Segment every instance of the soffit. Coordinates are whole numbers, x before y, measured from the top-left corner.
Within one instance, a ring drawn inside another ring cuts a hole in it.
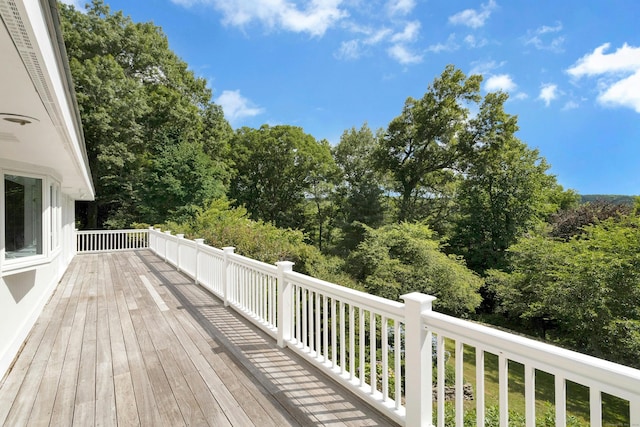
[[[64,115],[63,109],[67,101],[61,101],[51,79],[60,78],[60,69],[53,70],[47,69],[41,49],[48,49],[49,57],[53,57],[54,44],[49,39],[49,46],[39,46],[29,21],[25,18],[26,10],[22,5],[11,0],[0,0],[0,93],[0,159],[6,167],[23,164],[53,172],[62,182],[63,191],[79,199],[91,199],[94,192],[87,178],[88,172],[78,152],[77,141],[74,148],[73,138],[77,133],[77,129],[69,129],[68,118],[71,114]],[[5,120],[5,119],[23,116],[32,123],[23,125]]]

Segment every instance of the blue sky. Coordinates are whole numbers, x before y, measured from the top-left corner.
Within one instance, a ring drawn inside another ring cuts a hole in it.
[[[488,0],[484,1],[396,0],[104,0],[114,10],[121,10],[135,21],[152,21],[166,33],[171,47],[198,76],[205,77],[233,127],[285,124],[299,126],[316,138],[337,143],[345,130],[367,123],[373,129],[386,128],[390,120],[399,115],[406,97],[421,97],[447,64],[453,64],[468,74],[477,73],[484,75],[483,92],[501,90],[511,94],[505,110],[519,117],[519,139],[540,150],[561,184],[582,194],[640,194],[640,32],[638,25],[640,3],[636,0]]]

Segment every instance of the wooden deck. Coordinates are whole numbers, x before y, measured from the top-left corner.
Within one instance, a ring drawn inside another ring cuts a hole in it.
[[[390,421],[288,350],[279,349],[273,340],[149,251],[80,255],[75,258],[30,335],[13,368],[0,385],[0,424],[10,426],[43,426],[138,425],[161,426],[198,425],[222,426],[347,425],[353,426],[394,425]]]

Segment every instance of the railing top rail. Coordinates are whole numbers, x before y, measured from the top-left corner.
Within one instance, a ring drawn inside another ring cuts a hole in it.
[[[179,241],[181,245],[185,245],[194,247],[198,244],[193,240],[182,238],[182,239],[177,236],[176,237],[176,241],[180,240]]]
[[[322,294],[330,296],[347,303],[351,302],[366,309],[370,309],[379,314],[383,314],[398,320],[404,320],[404,304],[353,289],[338,285],[296,272],[292,271],[285,273],[285,278],[294,283],[301,284],[310,289],[317,291]]]
[[[500,330],[473,322],[431,311],[422,313],[423,320],[428,330],[458,339],[464,342],[490,352],[503,353],[511,360],[522,363],[527,363],[552,374],[559,374],[570,380],[631,400],[640,398],[640,370],[548,344],[529,338]]]
[[[277,275],[277,267],[274,265],[266,263],[234,253],[229,255],[229,260],[240,265],[255,269],[267,274],[273,275]]]
[[[79,234],[119,234],[117,233],[124,234],[133,234],[135,233],[146,234],[150,231],[147,229],[129,229],[107,230],[102,229],[98,230],[89,230],[85,229],[83,230],[77,230],[76,233]]]
[[[213,255],[218,257],[222,257],[224,255],[224,251],[218,248],[213,247],[208,245],[200,245],[199,250],[203,252],[209,253]],[[194,245],[198,243],[194,241]],[[191,241],[186,239],[185,239],[185,241]]]

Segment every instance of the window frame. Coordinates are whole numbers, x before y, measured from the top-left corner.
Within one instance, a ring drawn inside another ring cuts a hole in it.
[[[60,182],[49,175],[33,173],[26,170],[0,167],[0,199],[1,203],[0,212],[0,268],[2,276],[19,273],[50,262],[54,256],[60,252],[62,240],[61,231],[62,212],[61,205],[62,196]],[[6,195],[5,180],[8,175],[41,180],[41,209],[39,217],[41,228],[39,237],[43,253],[14,258],[7,258],[6,241]],[[53,192],[54,201],[51,196]]]
[[[49,224],[49,249],[50,253],[54,253],[61,248],[61,239],[60,237],[62,225],[61,219],[62,215],[61,202],[61,194],[60,185],[56,180],[49,179],[48,185],[49,191],[48,216]]]

